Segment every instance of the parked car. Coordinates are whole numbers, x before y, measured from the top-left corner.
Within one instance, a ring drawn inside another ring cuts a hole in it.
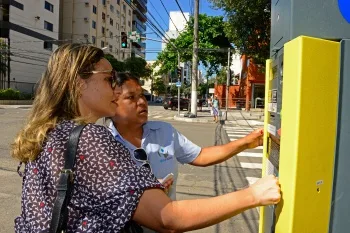
[[[163,102],[163,98],[162,97],[158,97],[155,99],[155,103],[162,103]]]
[[[176,110],[178,107],[178,98],[176,97],[172,97],[170,98],[166,98],[163,103],[164,110],[169,108],[173,110]],[[188,99],[181,98],[180,101],[180,110],[187,109],[188,111],[189,107],[189,103]]]

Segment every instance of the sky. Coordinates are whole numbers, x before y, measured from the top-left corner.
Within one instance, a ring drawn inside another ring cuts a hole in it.
[[[148,0],[147,7],[148,10],[165,30],[168,30],[169,24],[169,17],[162,4],[161,5],[161,0]],[[199,13],[204,13],[208,15],[213,16],[224,15],[223,11],[219,10],[216,10],[212,8],[210,3],[206,0],[199,0]],[[153,51],[156,50],[161,50],[161,42],[157,42],[148,40],[146,40],[146,60],[156,60],[157,52],[147,52],[147,50]],[[193,11],[194,4],[194,0],[178,0],[180,6],[184,12],[189,12]],[[173,11],[180,11],[178,6],[175,0],[162,0],[168,12]],[[148,38],[161,40],[157,35],[153,33],[152,29],[147,25],[146,35]],[[152,22],[154,20],[151,18]],[[151,17],[147,15],[147,17]]]

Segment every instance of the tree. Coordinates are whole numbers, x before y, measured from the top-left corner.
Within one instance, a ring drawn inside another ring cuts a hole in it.
[[[7,63],[8,57],[8,47],[6,42],[1,39],[0,40],[0,76],[6,74],[8,69]]]
[[[125,67],[124,63],[117,60],[113,55],[109,54],[105,54],[105,58],[110,62],[114,70],[116,70],[118,72],[125,72]]]
[[[224,32],[225,24],[222,16],[208,16],[205,14],[199,14],[199,48],[201,48],[198,54],[199,60],[208,70],[209,76],[218,70],[220,66],[225,66],[227,63],[227,55],[226,50],[219,49],[232,47],[230,42]],[[194,18],[191,17],[185,31],[180,34],[176,39],[171,39],[171,41],[179,51],[181,61],[184,62],[192,60],[193,35],[194,23]],[[158,54],[157,61],[155,62],[155,66],[159,65],[160,67],[158,74],[166,74],[170,71],[174,71],[177,66],[177,51],[169,42],[166,47],[162,52]],[[213,50],[206,50],[211,49]]]
[[[226,84],[227,82],[227,69],[226,67],[222,67],[220,71],[216,74],[216,80],[217,84]]]
[[[110,54],[106,54],[105,57],[111,64],[113,68],[114,69],[119,72],[129,72],[133,75],[139,78],[148,79],[151,77],[152,71],[152,67],[148,66],[147,62],[142,58],[136,57],[131,57],[127,59],[123,62],[122,61],[118,61],[114,56]]]
[[[246,54],[248,57],[253,58],[255,63],[265,64],[265,60],[269,57],[270,33],[270,29],[271,25],[270,20],[271,15],[270,11],[271,7],[271,0],[256,0],[252,1],[240,0],[210,0],[216,8],[220,8],[226,12],[227,21],[225,24],[225,32],[236,48],[241,54]]]
[[[125,70],[129,72],[133,75],[137,77],[145,79],[149,79],[152,73],[152,69],[149,68],[145,59],[138,57],[133,57],[133,56],[128,58],[124,61],[125,69]]]
[[[164,83],[162,78],[160,77],[156,78],[155,79],[153,82],[152,87],[152,91],[158,96],[162,94],[165,94],[166,92],[166,87]]]

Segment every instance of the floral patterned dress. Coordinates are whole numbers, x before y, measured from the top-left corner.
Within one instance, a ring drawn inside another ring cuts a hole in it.
[[[129,151],[121,143],[116,141],[105,127],[89,123],[84,129],[80,137],[76,158],[74,174],[74,187],[71,201],[68,207],[69,211],[68,226],[67,232],[119,232],[131,218],[144,191],[149,188],[163,188],[150,171],[144,167],[137,167],[130,158]],[[56,185],[60,171],[64,165],[64,150],[70,133],[76,124],[71,121],[63,121],[50,132],[40,154],[36,160],[26,163],[23,176],[21,215],[15,219],[15,232],[48,232],[52,215],[52,210],[56,194]]]

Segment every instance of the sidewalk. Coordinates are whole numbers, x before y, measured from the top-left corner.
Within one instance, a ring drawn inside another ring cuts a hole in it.
[[[227,113],[227,121],[225,118],[226,111],[224,110],[220,110],[222,111],[222,115],[220,118],[220,122],[223,124],[229,124],[245,126],[261,126],[264,124],[263,111],[255,111],[247,112],[243,110],[231,109],[229,109]],[[212,115],[210,115],[210,110],[207,108],[203,107],[202,111],[197,111],[197,117],[193,118],[189,118],[188,116],[184,116],[184,114],[182,114],[174,116],[174,120],[181,121],[189,122],[206,123],[215,123]]]

